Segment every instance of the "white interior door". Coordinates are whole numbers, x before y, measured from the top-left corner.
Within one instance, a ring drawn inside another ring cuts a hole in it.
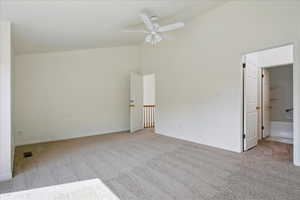
[[[262,124],[263,128],[262,133],[263,138],[270,136],[270,111],[271,107],[270,102],[270,74],[268,70],[267,69],[263,69],[262,87],[263,92],[262,97],[262,119],[263,117]]]
[[[247,62],[245,67],[244,70],[244,135],[244,150],[247,150],[257,145],[258,137],[258,112],[257,108],[258,104],[258,67],[255,65],[251,63]]]
[[[143,76],[137,73],[131,73],[130,88],[130,132],[134,132],[140,130],[144,128],[143,123]]]

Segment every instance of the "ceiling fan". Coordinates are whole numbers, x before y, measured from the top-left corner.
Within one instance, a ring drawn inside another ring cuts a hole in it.
[[[158,19],[158,17],[154,16],[150,17],[146,14],[145,13],[141,13],[140,16],[143,22],[146,25],[146,29],[148,30],[125,30],[125,32],[137,32],[144,33],[146,34],[145,41],[146,42],[151,44],[154,45],[166,38],[160,33],[171,31],[184,27],[184,23],[180,22],[163,26],[161,26],[156,22]]]

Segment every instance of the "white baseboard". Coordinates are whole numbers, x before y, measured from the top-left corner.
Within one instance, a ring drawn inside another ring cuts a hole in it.
[[[16,142],[15,146],[21,146],[25,145],[41,143],[52,142],[66,140],[79,138],[92,136],[108,134],[117,133],[125,132],[129,132],[129,130],[127,129],[119,129],[121,130],[116,130],[110,131],[99,133],[94,133],[82,134],[73,136],[63,137],[50,138],[38,139],[34,139],[22,141],[21,142],[19,141]]]
[[[1,172],[0,173],[0,182],[10,180],[12,177],[12,172],[10,171],[3,171]]]
[[[184,137],[185,136],[174,136],[170,134],[161,133],[159,130],[156,132],[155,132],[156,134],[165,136],[178,139],[190,142],[197,144],[203,145],[215,148],[224,150],[237,153],[242,153],[241,149],[228,148],[223,146],[219,146],[214,144],[209,143],[205,143],[199,140],[196,140]],[[156,128],[155,131],[157,130]]]
[[[299,162],[295,161],[294,160],[294,165],[300,167],[300,160]]]

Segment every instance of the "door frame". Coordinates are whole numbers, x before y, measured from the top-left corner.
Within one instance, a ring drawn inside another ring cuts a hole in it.
[[[240,56],[242,57],[240,65],[240,71],[241,77],[240,81],[241,89],[241,110],[240,119],[241,126],[240,141],[240,148],[241,152],[244,152],[244,136],[243,138],[244,132],[244,70],[243,66],[245,62],[244,58],[247,54],[254,53],[260,51],[276,48],[292,45],[293,47],[293,105],[294,109],[293,116],[294,121],[293,124],[293,161],[294,165],[299,166],[300,166],[300,135],[299,131],[300,119],[300,113],[298,108],[299,106],[300,97],[300,93],[298,85],[298,82],[300,85],[300,68],[299,70],[300,64],[299,62],[300,58],[300,54],[299,56],[300,51],[299,46],[300,48],[300,42],[298,41],[295,41],[291,42],[283,43],[279,45],[274,45],[267,48],[260,48],[242,53]]]

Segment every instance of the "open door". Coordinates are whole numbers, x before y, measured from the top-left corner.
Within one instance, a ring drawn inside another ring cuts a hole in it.
[[[270,111],[271,107],[270,102],[270,75],[268,70],[267,69],[263,69],[262,80],[262,137],[264,138],[270,136]]]
[[[130,133],[135,132],[144,128],[143,121],[143,76],[137,73],[131,73],[130,86]]]
[[[258,67],[255,65],[249,62],[247,62],[244,67],[244,149],[245,151],[256,146],[257,145],[258,137],[258,111],[259,107],[257,106],[258,104]]]

